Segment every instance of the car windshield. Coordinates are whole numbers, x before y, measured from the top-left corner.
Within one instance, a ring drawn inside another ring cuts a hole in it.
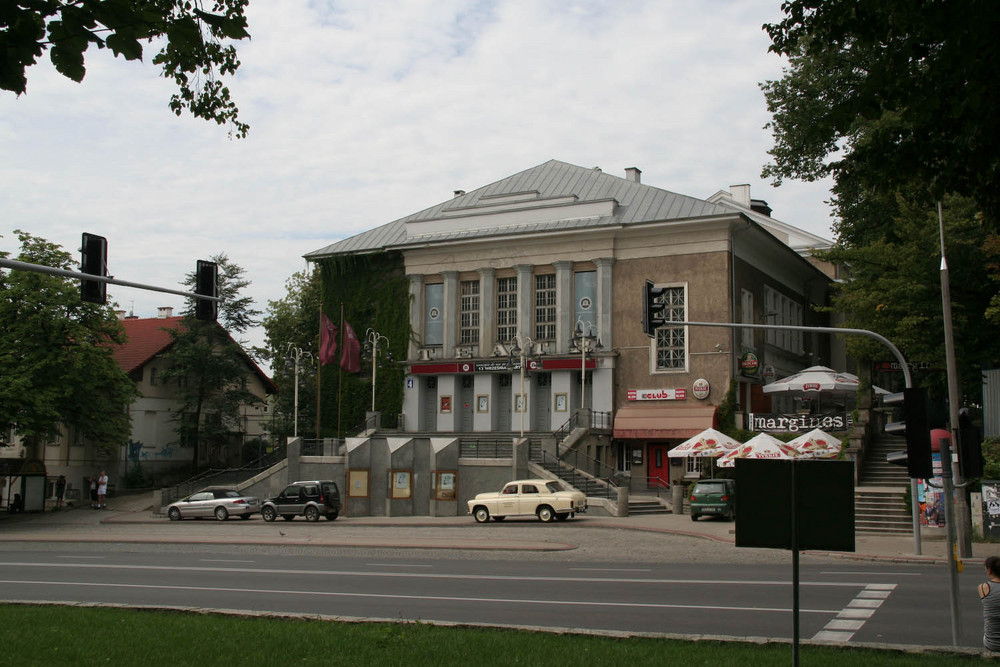
[[[702,482],[695,485],[693,492],[695,494],[722,494],[726,493],[726,485],[722,482]]]

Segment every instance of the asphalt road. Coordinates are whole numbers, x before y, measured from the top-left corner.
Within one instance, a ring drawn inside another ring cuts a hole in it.
[[[504,559],[473,550],[424,551],[371,548],[300,549],[262,545],[187,545],[10,543],[0,544],[0,597],[9,600],[53,601],[206,608],[364,618],[694,635],[791,638],[793,632],[791,562],[733,564],[580,558],[579,549],[526,554]],[[800,593],[800,638],[850,642],[951,646],[947,574],[939,568],[878,562],[819,561],[802,565]],[[981,626],[975,574],[965,573],[961,579],[962,646],[980,646]],[[592,541],[605,531],[590,531]]]

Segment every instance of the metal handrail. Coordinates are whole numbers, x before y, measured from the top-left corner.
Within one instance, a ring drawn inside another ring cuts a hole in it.
[[[209,486],[235,486],[269,468],[287,456],[286,445],[282,444],[277,446],[269,453],[238,468],[210,469],[197,474],[187,480],[162,490],[162,503],[166,505]]]

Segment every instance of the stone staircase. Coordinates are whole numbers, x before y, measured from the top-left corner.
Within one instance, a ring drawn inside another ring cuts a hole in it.
[[[628,504],[628,514],[630,515],[670,514],[672,511],[658,500],[641,498],[630,498]]]
[[[550,458],[534,461],[549,472],[553,474],[568,485],[582,492],[589,497],[597,497],[617,500],[617,489],[604,480],[595,478],[563,463],[555,461]]]
[[[870,444],[861,467],[860,482],[855,491],[855,518],[856,532],[861,534],[912,535],[912,520],[910,508],[906,503],[906,494],[910,481],[905,467],[890,464],[885,461],[888,453],[906,449],[905,438],[883,434]]]

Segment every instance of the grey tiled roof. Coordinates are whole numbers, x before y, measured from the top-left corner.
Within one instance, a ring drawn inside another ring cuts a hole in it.
[[[635,182],[592,169],[553,160],[544,163],[423,210],[306,254],[306,258],[314,259],[331,255],[362,253],[436,242],[568,229],[578,229],[705,217],[734,215],[731,208]],[[461,208],[475,214],[475,207],[488,205],[491,197],[537,192],[538,200],[560,197],[574,197],[578,203],[612,200],[618,203],[611,216],[559,220],[537,223],[434,233],[408,237],[405,223],[435,220],[455,216]]]

